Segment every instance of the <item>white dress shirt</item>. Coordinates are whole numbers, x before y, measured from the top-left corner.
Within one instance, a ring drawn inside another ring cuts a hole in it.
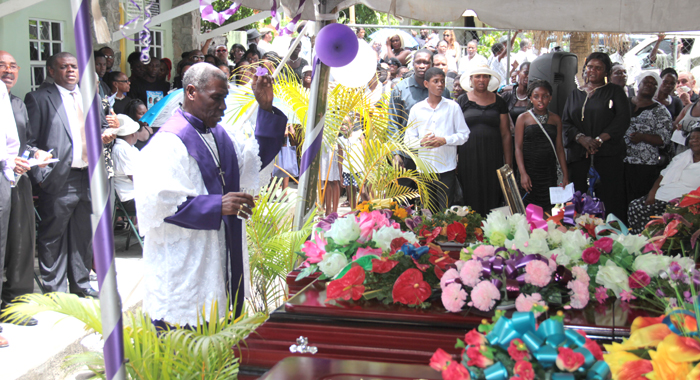
[[[500,62],[496,56],[492,56],[488,61],[489,67],[499,75],[501,80],[499,86],[503,86],[507,84],[510,79],[508,76],[508,69],[505,68],[506,63],[506,59],[504,57]]]
[[[434,110],[428,103],[428,99],[418,102],[411,108],[408,120],[408,124],[403,141],[411,147],[418,147],[422,138],[432,132],[436,137],[444,137],[447,143],[439,148],[421,149],[419,153],[423,160],[431,164],[438,173],[444,173],[455,169],[457,164],[457,147],[463,145],[468,139],[470,132],[460,107],[456,102],[443,97]]]
[[[77,83],[73,91],[71,91],[63,87],[56,84],[62,99],[63,104],[68,118],[71,133],[72,147],[72,157],[71,168],[82,168],[87,166],[89,164],[82,160],[82,145],[81,122],[78,116],[78,105],[82,110],[82,97]],[[76,94],[75,101],[72,93]],[[85,110],[83,110],[83,114],[85,114]]]
[[[4,162],[4,168],[3,173],[10,183],[15,181],[13,170],[15,166],[15,158],[18,154],[19,146],[19,141],[16,124],[10,98],[9,93],[4,82],[0,81],[0,161]]]
[[[477,53],[470,59],[468,55],[461,58],[458,62],[458,72],[460,76],[465,72],[469,72],[472,66],[479,66],[488,65],[487,59],[483,56]]]
[[[140,151],[121,138],[117,138],[113,147],[112,156],[114,163],[114,185],[120,200],[124,202],[134,199],[135,195],[133,182],[129,177],[134,175]]]

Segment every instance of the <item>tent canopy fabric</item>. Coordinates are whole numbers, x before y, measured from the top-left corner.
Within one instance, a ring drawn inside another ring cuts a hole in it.
[[[335,7],[340,10],[355,4],[363,4],[377,11],[428,22],[452,22],[469,9],[475,11],[481,21],[493,27],[505,29],[626,33],[645,33],[698,30],[700,10],[700,2],[692,0],[591,0],[583,1],[561,0],[437,0],[433,1],[417,0],[326,0],[328,9]],[[264,10],[270,7],[270,0],[243,0],[243,6]],[[303,6],[302,19],[315,20],[313,1],[306,0]],[[297,11],[300,0],[281,0],[286,15]]]

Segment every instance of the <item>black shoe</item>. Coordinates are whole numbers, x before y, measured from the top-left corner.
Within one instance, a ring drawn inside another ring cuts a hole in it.
[[[5,318],[0,318],[0,322],[13,324],[19,326],[35,326],[39,323],[38,322],[35,318],[30,318],[26,320],[18,321],[20,320],[16,320],[10,321],[9,319],[11,318],[7,317]],[[2,332],[1,328],[0,327],[0,332]]]
[[[86,297],[99,298],[99,292],[90,287],[89,288],[83,289],[79,291],[73,292],[72,293],[77,295],[79,297],[84,298]]]

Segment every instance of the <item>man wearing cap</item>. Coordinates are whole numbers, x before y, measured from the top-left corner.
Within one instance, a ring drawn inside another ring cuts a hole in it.
[[[114,185],[119,199],[127,210],[131,212],[135,210],[133,176],[138,160],[140,151],[133,145],[138,141],[137,134],[140,128],[139,124],[131,119],[129,116],[121,114],[117,116],[120,125],[117,131],[117,137],[112,152],[112,156],[114,163]]]
[[[256,29],[250,29],[246,31],[247,35],[247,43],[249,49],[252,44],[258,45],[261,35]]]
[[[243,220],[248,218],[254,205],[253,193],[259,186],[259,171],[273,160],[282,147],[287,119],[282,112],[272,106],[273,96],[272,79],[269,75],[253,77],[252,91],[259,105],[254,137],[243,141],[231,136],[218,124],[224,114],[228,91],[227,79],[220,69],[205,63],[192,65],[183,78],[184,96],[182,108],[178,109],[140,153],[140,160],[149,165],[139,165],[134,176],[135,198],[140,230],[144,237],[145,287],[144,308],[156,325],[165,328],[169,325],[195,326],[204,308],[207,320],[214,302],[218,303],[219,319],[227,315],[226,304],[232,305],[237,316],[241,314],[244,299],[250,292],[250,283],[247,248]]]
[[[274,50],[271,43],[273,39],[273,34],[271,29],[267,28],[262,28],[260,31],[261,38],[257,45],[259,50],[263,55],[268,52]]]

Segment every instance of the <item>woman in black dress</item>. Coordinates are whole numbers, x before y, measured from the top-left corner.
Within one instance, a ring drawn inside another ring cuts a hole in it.
[[[683,104],[679,97],[674,94],[675,89],[678,81],[678,74],[674,68],[667,68],[662,70],[660,74],[662,81],[657,93],[655,94],[654,99],[666,107],[670,113],[673,120],[675,120],[684,108]]]
[[[567,100],[562,117],[564,133],[564,145],[567,149],[567,157],[570,182],[574,183],[575,190],[585,192],[589,189],[587,178],[592,159],[594,167],[600,176],[600,182],[596,184],[595,194],[604,204],[606,212],[614,214],[626,223],[627,203],[624,188],[624,158],[627,151],[623,137],[630,125],[630,111],[629,100],[620,86],[605,81],[611,70],[612,64],[607,54],[597,52],[589,55],[583,66],[589,82],[571,92]]]
[[[502,193],[496,171],[506,163],[512,167],[512,144],[508,111],[505,101],[494,93],[500,82],[499,75],[486,66],[477,66],[461,77],[460,83],[468,91],[457,100],[464,114],[465,120],[470,130],[469,140],[459,148],[457,172],[464,197],[464,205],[470,206],[477,212],[485,216],[491,209],[501,206],[503,201]]]
[[[548,111],[548,106],[551,99],[552,87],[547,81],[536,80],[528,88],[528,98],[532,103],[532,113],[524,112],[517,119],[515,129],[515,153],[517,162],[520,169],[520,182],[522,187],[527,193],[523,200],[525,205],[535,204],[543,208],[545,212],[551,213],[551,206],[549,194],[549,188],[559,185],[568,185],[566,161],[562,139],[562,126],[560,117],[554,113]],[[557,160],[562,169],[564,177],[561,184],[557,184]]]
[[[511,90],[505,91],[501,95],[508,106],[508,111],[514,127],[519,116],[528,110],[532,105],[528,96],[528,83],[530,62],[525,62],[520,65],[517,75],[517,83],[513,85]]]

